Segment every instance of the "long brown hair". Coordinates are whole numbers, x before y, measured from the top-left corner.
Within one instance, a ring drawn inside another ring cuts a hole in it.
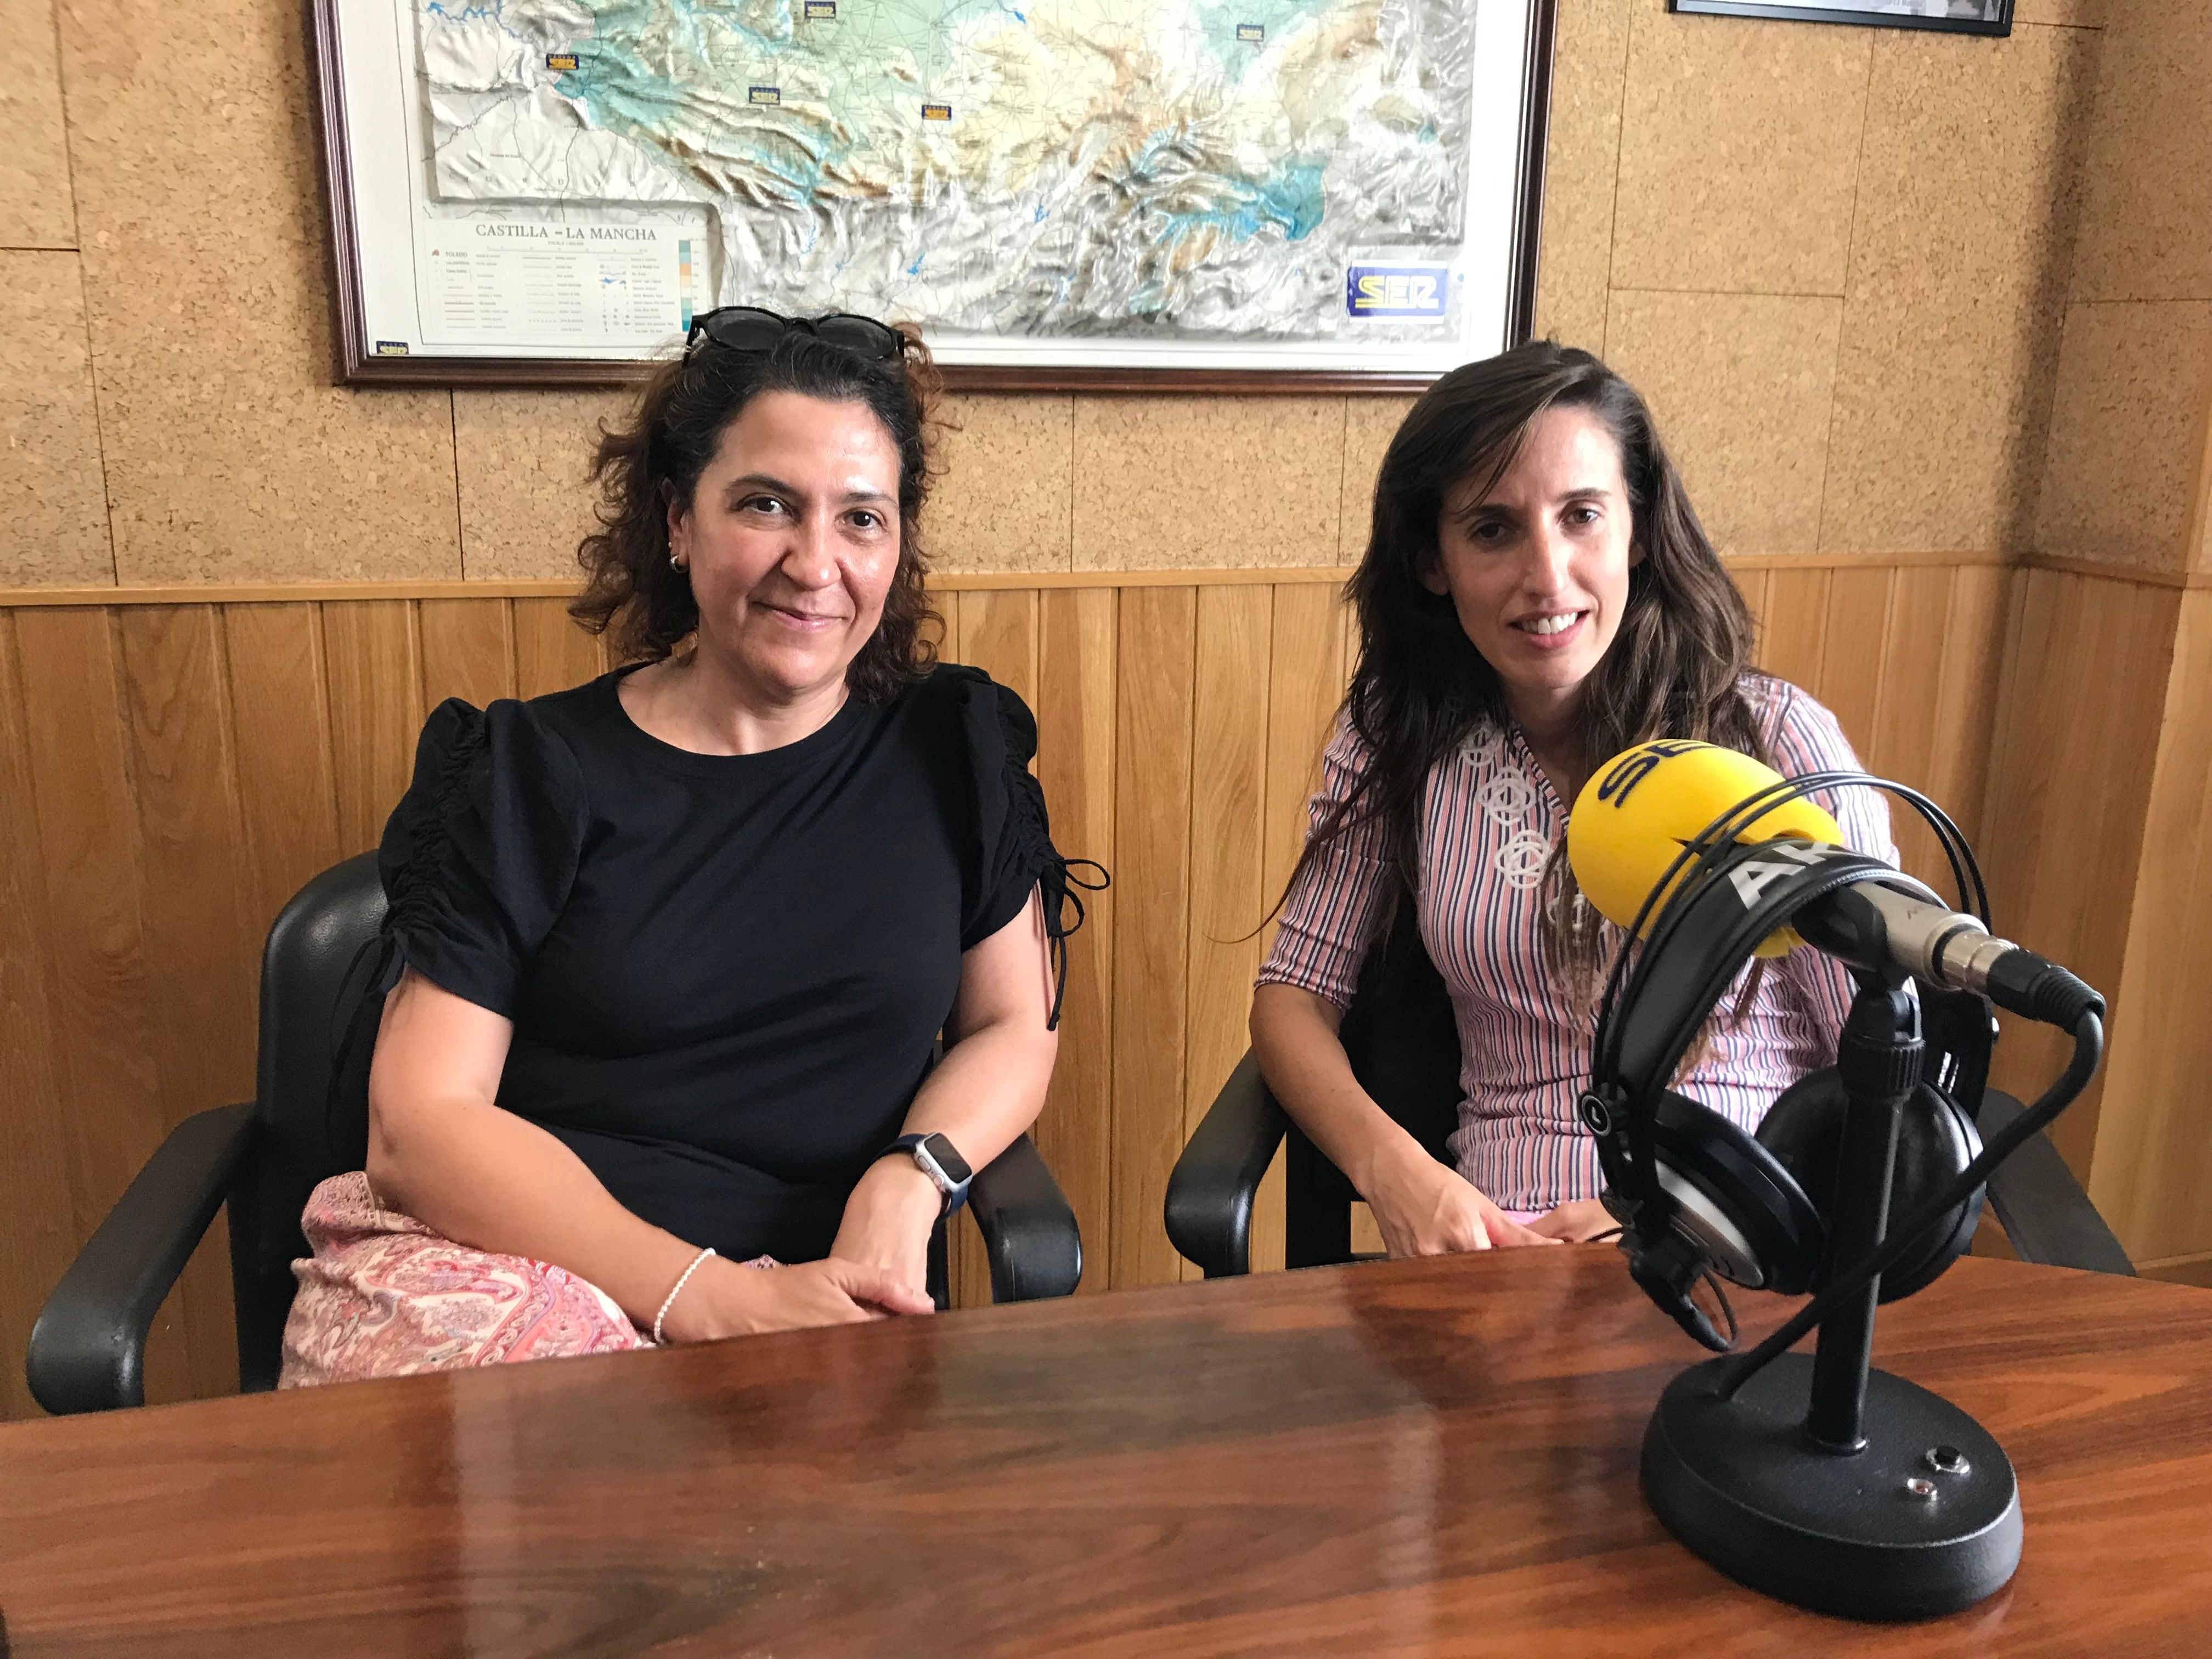
[[[1386,452],[1376,483],[1369,545],[1346,591],[1358,614],[1361,648],[1344,707],[1370,757],[1348,793],[1325,811],[1291,877],[1291,884],[1327,847],[1359,824],[1380,822],[1391,891],[1378,912],[1377,937],[1417,890],[1420,829],[1428,776],[1436,764],[1468,739],[1504,733],[1510,721],[1503,682],[1462,629],[1449,598],[1431,592],[1421,580],[1439,558],[1438,523],[1447,494],[1470,477],[1486,493],[1514,464],[1536,419],[1553,408],[1587,409],[1618,442],[1630,505],[1636,562],[1617,636],[1583,685],[1577,765],[1583,775],[1619,750],[1661,735],[1712,742],[1768,759],[1756,718],[1740,687],[1753,643],[1750,612],[1698,520],[1641,396],[1590,353],[1544,341],[1457,368],[1438,380],[1409,412]],[[1544,877],[1547,965],[1574,990],[1589,987],[1606,949],[1602,923],[1582,900],[1559,848]]]
[[[580,543],[577,557],[588,580],[568,611],[592,633],[609,635],[618,654],[632,660],[662,661],[698,629],[699,613],[688,573],[672,568],[666,520],[670,503],[689,503],[726,428],[757,396],[778,391],[865,405],[879,418],[900,453],[900,553],[878,625],[847,670],[848,688],[861,702],[881,702],[928,671],[936,657],[927,630],[939,623],[922,588],[927,568],[919,520],[931,481],[928,429],[938,379],[925,346],[909,333],[901,357],[876,361],[794,328],[763,353],[739,352],[705,341],[653,373],[625,422],[603,426],[590,476],[599,491],[598,530]]]

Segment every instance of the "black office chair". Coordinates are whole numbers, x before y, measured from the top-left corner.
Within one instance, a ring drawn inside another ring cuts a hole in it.
[[[283,1331],[296,1285],[290,1264],[308,1253],[299,1220],[311,1189],[329,1176],[364,1167],[367,1145],[367,1054],[358,1055],[332,1099],[333,1036],[355,1013],[337,1001],[356,950],[379,930],[386,908],[373,854],[363,854],[319,874],[290,901],[272,926],[263,956],[257,1101],[200,1112],[179,1125],[157,1150],[81,1251],[46,1304],[32,1332],[26,1367],[31,1393],[49,1413],[75,1413],[143,1404],[144,1340],[152,1319],[221,1206],[228,1205],[241,1391],[275,1388]],[[994,1300],[1004,1302],[1069,1295],[1082,1268],[1078,1225],[1048,1169],[1025,1135],[974,1178],[969,1200],[987,1247]],[[943,1306],[946,1274],[943,1227],[931,1241],[930,1288]]]
[[[1285,1266],[1293,1268],[1352,1261],[1349,1207],[1358,1197],[1350,1182],[1288,1118],[1268,1089],[1248,1050],[1193,1134],[1172,1171],[1165,1202],[1166,1231],[1176,1249],[1212,1279],[1249,1273],[1251,1212],[1257,1188],[1278,1146],[1285,1141]],[[1370,955],[1340,1032],[1355,1076],[1375,1102],[1440,1162],[1451,1163],[1445,1142],[1458,1126],[1460,1055],[1449,994],[1407,915]],[[1998,1169],[1988,1185],[1988,1198],[2013,1249],[2023,1261],[2133,1276],[2130,1260],[2048,1139],[2038,1134]],[[1984,1137],[2000,1133],[2025,1109],[2014,1098],[1993,1090],[1985,1092],[1978,1121]]]

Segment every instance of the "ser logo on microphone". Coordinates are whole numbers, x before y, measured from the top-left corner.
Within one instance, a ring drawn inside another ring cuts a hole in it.
[[[1713,746],[1692,740],[1653,741],[1638,746],[1620,759],[1600,781],[1596,799],[1617,808],[1622,806],[1638,785],[1663,762]]]

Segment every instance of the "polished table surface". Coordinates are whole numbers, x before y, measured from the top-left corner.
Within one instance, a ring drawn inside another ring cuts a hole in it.
[[[2027,1526],[2023,1564],[2011,1585],[1967,1613],[1914,1627],[1857,1626],[1795,1611],[1737,1587],[1673,1543],[1640,1501],[1636,1460],[1645,1419],[1663,1382],[1700,1354],[1632,1290],[1616,1251],[1601,1245],[1321,1270],[586,1360],[572,1360],[0,1427],[0,1655],[46,1656],[848,1655],[1626,1655],[2212,1656],[2212,1291],[1969,1258],[1925,1294],[1882,1313],[1877,1363],[1948,1395],[1998,1434],[2018,1467]],[[1748,1297],[1747,1330],[1771,1329],[1786,1304]]]

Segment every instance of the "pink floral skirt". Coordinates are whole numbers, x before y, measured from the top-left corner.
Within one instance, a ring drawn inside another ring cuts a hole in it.
[[[653,1346],[605,1291],[565,1268],[533,1259],[475,1249],[443,1238],[414,1218],[379,1206],[363,1171],[325,1179],[312,1193],[301,1224],[313,1255],[294,1266],[300,1285],[285,1328],[280,1389],[648,1347]]]

